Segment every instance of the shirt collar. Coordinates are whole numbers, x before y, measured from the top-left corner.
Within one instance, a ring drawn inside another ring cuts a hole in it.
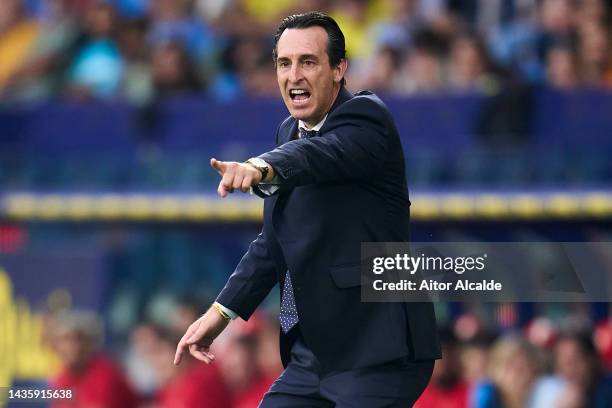
[[[309,129],[303,121],[299,120],[298,123],[299,128],[303,128],[307,130],[314,131],[319,131],[323,125],[328,115],[326,114],[324,118],[318,123],[310,129]]]

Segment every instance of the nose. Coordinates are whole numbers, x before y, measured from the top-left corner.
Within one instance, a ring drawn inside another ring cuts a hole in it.
[[[303,78],[303,74],[301,69],[300,64],[292,64],[290,69],[289,76],[289,81],[295,83],[299,82]]]

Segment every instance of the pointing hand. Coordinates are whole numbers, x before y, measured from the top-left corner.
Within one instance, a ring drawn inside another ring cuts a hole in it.
[[[262,175],[260,171],[251,165],[243,163],[220,161],[213,158],[209,161],[211,165],[222,177],[217,190],[218,194],[223,198],[238,189],[243,192],[248,192],[252,186],[259,184],[262,180]]]

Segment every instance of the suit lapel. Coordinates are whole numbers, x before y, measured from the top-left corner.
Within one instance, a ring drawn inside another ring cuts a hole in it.
[[[342,87],[339,92],[337,97],[328,113],[328,115],[332,114],[335,109],[349,100],[353,98],[353,95],[344,87]],[[319,132],[322,134],[326,131],[326,127],[329,123],[329,115]]]

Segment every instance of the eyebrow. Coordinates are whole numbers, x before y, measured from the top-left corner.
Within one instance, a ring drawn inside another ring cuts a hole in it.
[[[304,54],[299,56],[299,60],[301,61],[310,59],[318,61],[319,59],[316,55],[312,54]],[[290,61],[290,58],[285,56],[280,56],[276,59],[279,61]]]
[[[318,60],[318,57],[316,55],[312,54],[304,54],[299,57],[300,60],[305,60],[309,59]]]

